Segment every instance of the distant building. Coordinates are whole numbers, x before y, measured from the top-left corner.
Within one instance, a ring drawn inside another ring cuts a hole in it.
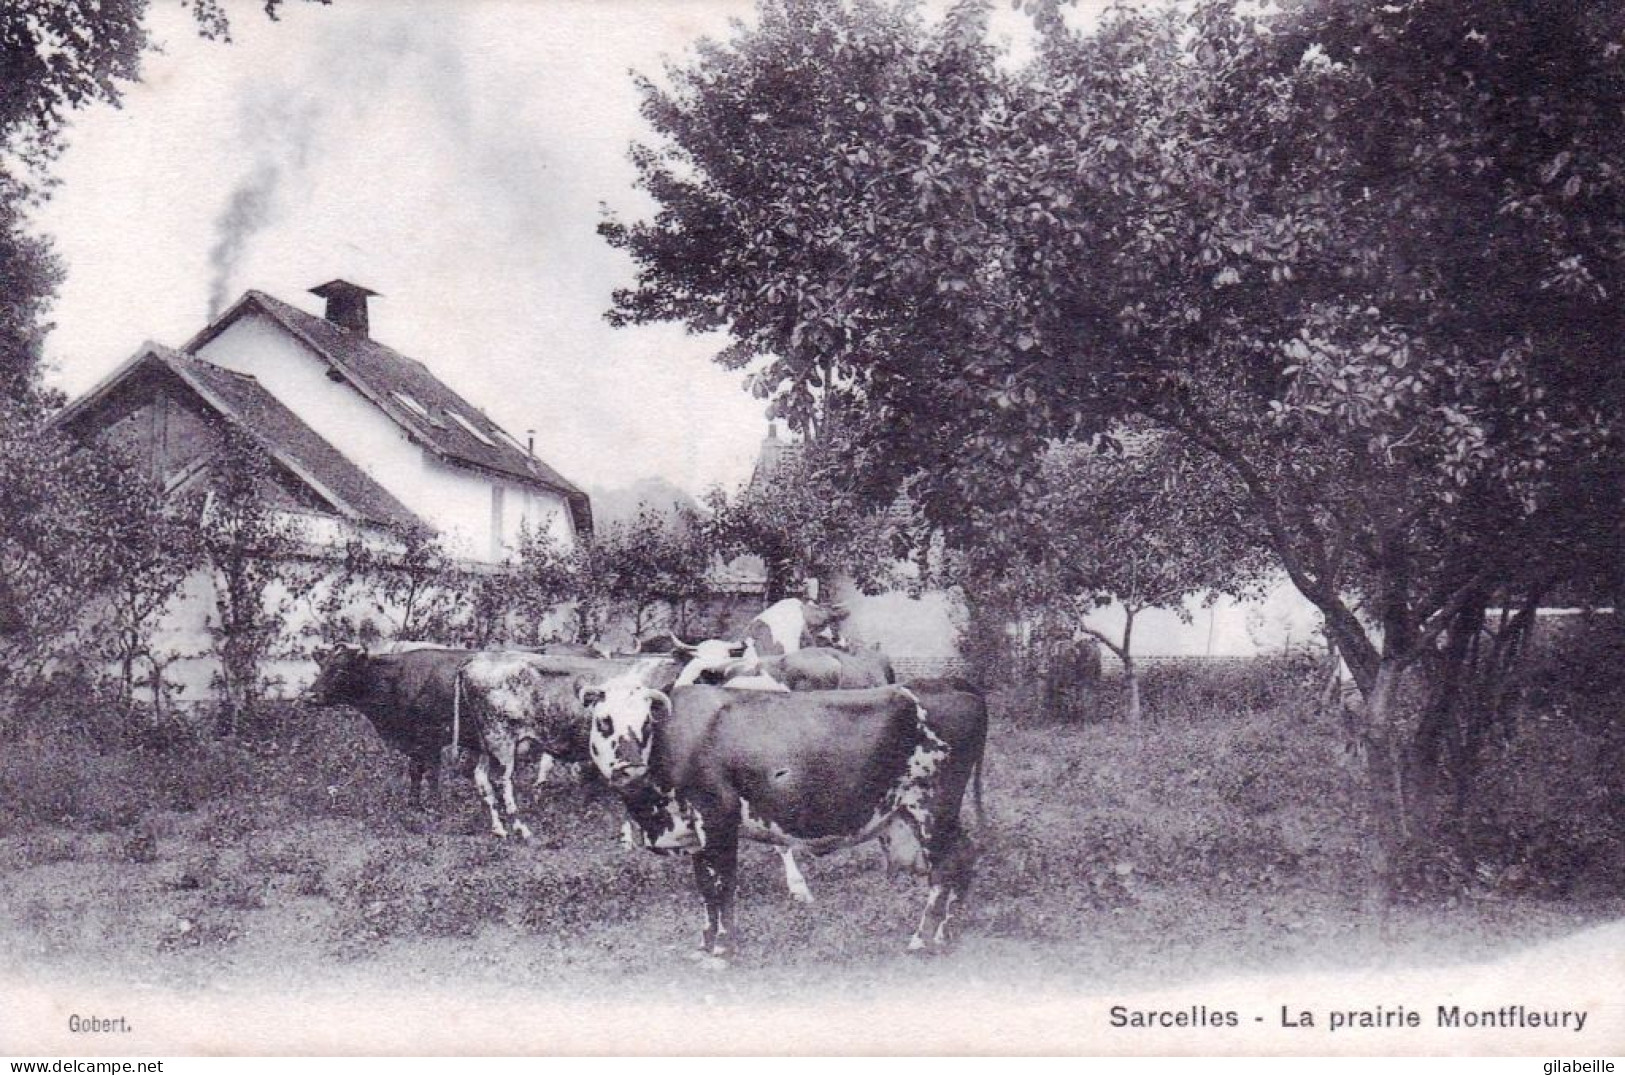
[[[318,520],[315,537],[369,524],[422,524],[443,535],[460,555],[473,561],[500,562],[514,549],[522,525],[568,544],[592,528],[589,498],[416,361],[370,338],[367,289],[337,279],[312,290],[328,300],[325,319],[252,290],[178,351],[151,343],[57,416],[56,425],[87,440],[112,436],[151,459],[155,477],[180,488],[211,453],[211,430],[226,422],[248,434],[287,479],[286,507]]]
[[[152,476],[176,497],[208,490],[211,470],[227,428],[235,429],[263,454],[273,478],[261,494],[298,525],[307,544],[318,550],[405,527],[422,527],[442,536],[454,555],[474,565],[499,563],[516,551],[521,530],[548,534],[567,547],[592,530],[589,497],[418,362],[371,338],[367,305],[374,292],[338,279],[311,290],[326,301],[326,317],[316,316],[258,291],[250,291],[179,350],[151,343],[56,416],[53,424],[89,445],[116,442],[150,464]],[[174,652],[201,652],[209,600],[206,579],[194,580],[167,629]],[[181,684],[187,694],[205,692],[209,669],[196,661]]]

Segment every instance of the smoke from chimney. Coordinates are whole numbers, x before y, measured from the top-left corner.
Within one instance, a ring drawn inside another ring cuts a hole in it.
[[[225,208],[216,220],[217,238],[208,255],[212,272],[209,297],[208,319],[212,321],[222,312],[229,298],[232,276],[245,251],[251,237],[271,221],[275,190],[280,182],[280,167],[269,161],[261,161],[252,174],[234,190]]]
[[[289,178],[305,171],[318,126],[323,122],[325,110],[312,99],[291,99],[281,92],[259,94],[243,106],[241,123],[245,145],[253,146],[258,159],[236,186],[215,222],[216,239],[210,250],[209,320],[218,316],[230,300],[235,274],[253,238],[275,220],[280,209],[279,194]]]

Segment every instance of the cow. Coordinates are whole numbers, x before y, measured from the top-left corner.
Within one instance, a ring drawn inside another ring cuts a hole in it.
[[[557,641],[545,643],[534,647],[513,647],[519,651],[548,656],[570,656],[590,658],[605,658],[609,654],[601,647],[592,643],[566,642]]]
[[[750,651],[746,643],[716,639],[687,643],[673,636],[674,645],[670,657],[683,666],[674,685],[683,686],[698,682],[701,677],[749,655]]]
[[[460,724],[472,723],[480,746],[473,779],[491,814],[492,834],[505,839],[504,811],[515,834],[530,840],[531,830],[519,816],[513,789],[513,776],[520,753],[528,744],[541,751],[535,784],[543,783],[557,760],[573,766],[586,762],[586,726],[577,698],[579,689],[619,677],[641,684],[670,682],[676,671],[667,660],[615,661],[569,654],[555,655],[513,651],[477,653],[462,667],[458,679],[452,738],[461,741]],[[493,764],[496,768],[496,788],[490,779]]]
[[[950,778],[958,798],[974,780],[974,800],[979,820],[983,815],[982,767],[988,728],[988,714],[985,700],[971,684],[959,678],[931,679],[910,680],[905,686],[924,702],[927,725],[950,746]],[[896,822],[878,837],[888,875],[894,868],[921,869],[919,849],[905,825]],[[783,862],[787,888],[795,902],[811,904],[815,899],[788,846],[778,848]],[[828,689],[785,684],[785,690]],[[732,689],[743,685],[744,679],[733,679],[724,684]],[[882,685],[874,684],[845,684],[840,689]]]
[[[409,806],[416,810],[423,806],[422,789],[426,776],[436,799],[439,791],[439,760],[442,749],[452,742],[453,715],[459,672],[474,655],[471,651],[422,646],[397,653],[370,654],[358,645],[339,644],[318,657],[319,674],[304,695],[315,706],[348,706],[358,710],[370,721],[383,743],[407,757]],[[462,730],[457,746],[477,748],[477,733],[472,726]]]
[[[733,685],[737,677],[765,677],[792,691],[854,689],[882,686],[897,682],[890,661],[877,647],[848,651],[830,647],[814,646],[775,656],[761,657],[748,653],[718,666],[698,669],[695,679],[698,683],[710,685]]]
[[[982,784],[984,758],[988,729],[988,710],[984,697],[972,684],[959,677],[909,679],[903,686],[921,700],[928,727],[948,745],[949,753],[944,779],[945,792],[960,802],[968,786],[972,789],[978,823],[985,821]],[[925,868],[925,861],[906,826],[895,824],[879,838],[883,848],[888,874],[895,866],[920,871]]]
[[[474,781],[491,814],[493,834],[506,838],[503,810],[521,838],[529,838],[529,828],[518,818],[512,783],[518,756],[528,742],[541,750],[535,784],[544,782],[557,759],[573,764],[586,762],[586,726],[576,695],[579,688],[617,678],[658,687],[669,686],[678,669],[667,660],[617,661],[566,655],[542,655],[513,651],[482,652],[427,646],[396,653],[370,654],[354,645],[339,645],[318,659],[321,671],[305,696],[315,705],[347,705],[364,713],[387,745],[408,756],[410,805],[422,807],[421,785],[426,775],[437,798],[440,757],[467,749],[475,755]],[[494,762],[501,799],[490,781]]]
[[[702,674],[742,657],[770,657],[782,655],[815,645],[828,644],[844,649],[844,641],[839,634],[839,625],[848,615],[847,610],[800,599],[784,599],[770,606],[749,623],[740,641],[709,640],[694,644],[685,643],[673,636],[673,653],[689,662],[678,682],[681,686],[697,682]]]
[[[686,680],[738,689],[775,689],[795,691],[874,688],[896,682],[890,662],[878,647],[851,652],[830,647],[813,646],[774,656],[758,657],[748,645],[745,654],[719,664],[706,662],[705,657],[696,653],[677,681],[682,686]],[[781,856],[788,892],[797,903],[810,904],[815,900],[789,845],[776,848]]]
[[[848,615],[847,610],[836,606],[821,605],[816,602],[792,598],[776,602],[753,619],[746,629],[743,640],[759,656],[765,657],[785,654],[824,642],[840,645],[839,625]]]
[[[670,693],[615,683],[581,692],[590,719],[589,752],[596,769],[621,798],[648,849],[660,853],[690,853],[706,916],[701,952],[714,965],[724,965],[736,948],[735,906],[739,838],[826,851],[876,838],[896,819],[904,823],[917,840],[931,879],[925,909],[908,947],[910,951],[947,945],[954,913],[970,881],[973,851],[959,824],[963,784],[955,789],[949,747],[929,726],[920,699],[903,687],[802,693],[741,691],[702,686],[679,687]]]

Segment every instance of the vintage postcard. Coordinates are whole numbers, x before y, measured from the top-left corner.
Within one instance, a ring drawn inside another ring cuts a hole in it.
[[[0,1053],[10,1058],[343,1055],[816,1054],[1534,1056],[1588,1072],[1625,1051],[1625,638],[1618,621],[1625,390],[1619,386],[1625,24],[1614,4],[1487,8],[1460,0],[1138,3],[940,0],[205,0],[21,2],[2,13],[0,253]]]

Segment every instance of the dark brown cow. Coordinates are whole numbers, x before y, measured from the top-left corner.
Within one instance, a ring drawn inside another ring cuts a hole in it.
[[[617,661],[565,655],[553,656],[519,652],[481,652],[420,645],[400,652],[370,654],[355,645],[339,645],[317,659],[322,671],[305,695],[314,705],[348,705],[366,716],[385,743],[408,758],[409,801],[415,809],[422,806],[421,786],[426,778],[437,797],[442,752],[455,741],[459,749],[472,751],[476,759],[474,781],[492,817],[492,832],[505,838],[504,811],[521,837],[529,837],[529,828],[518,818],[512,783],[518,757],[528,743],[539,749],[536,784],[545,781],[556,759],[577,765],[586,761],[586,724],[577,700],[577,690],[623,676],[657,687],[669,686],[679,668],[670,661],[655,659]],[[498,787],[490,780],[495,762]]]
[[[370,654],[360,647],[341,643],[317,658],[320,672],[304,696],[318,706],[348,706],[358,710],[368,719],[386,745],[407,756],[409,803],[414,808],[422,807],[422,786],[426,776],[432,791],[438,798],[440,752],[452,742],[454,708],[459,672],[475,654],[466,650],[424,647],[396,653]],[[478,749],[478,731],[471,725],[461,730],[459,746]]]
[[[591,717],[590,752],[595,766],[622,798],[647,847],[655,852],[691,852],[707,918],[701,950],[712,959],[725,960],[734,952],[738,846],[740,837],[822,852],[876,838],[894,821],[901,821],[918,841],[931,878],[925,910],[909,945],[911,950],[947,944],[954,912],[969,883],[973,852],[959,825],[963,784],[954,787],[948,745],[931,730],[918,698],[904,688],[797,693],[743,691],[697,686],[663,692],[614,682],[603,690],[584,690],[582,700]]]

